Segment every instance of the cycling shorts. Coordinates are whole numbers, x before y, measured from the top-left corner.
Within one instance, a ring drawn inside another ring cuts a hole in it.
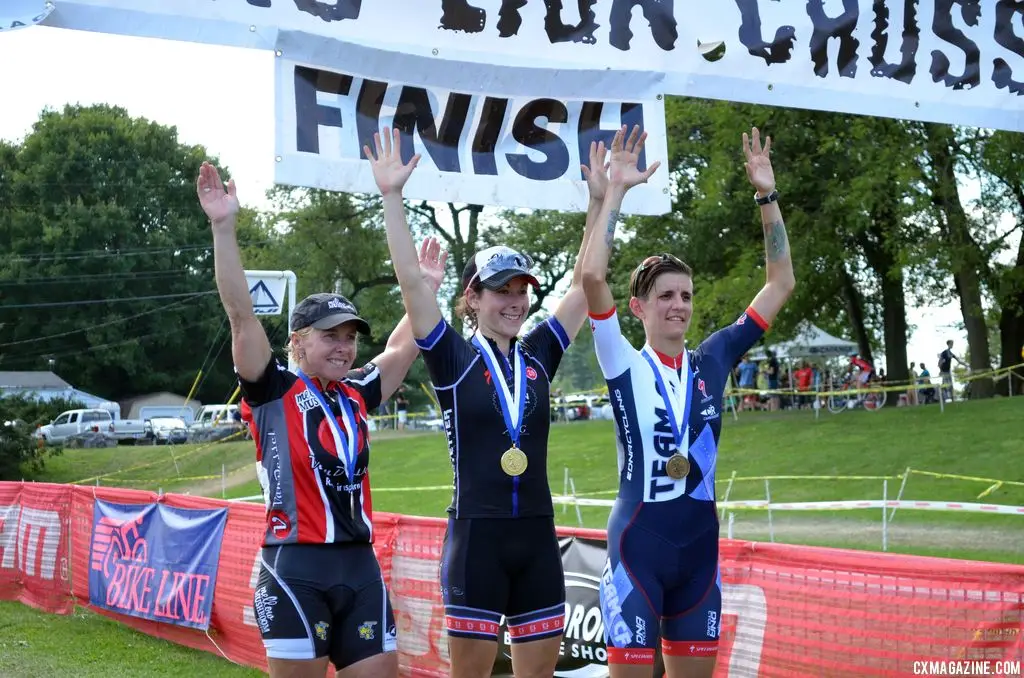
[[[448,636],[497,641],[502,615],[507,618],[509,642],[523,643],[562,635],[565,619],[565,588],[560,549],[552,517],[496,519],[479,518],[457,519],[449,518],[442,556],[441,581]]]
[[[655,503],[616,502],[608,522],[608,557],[600,586],[600,592],[609,663],[653,664],[659,640],[664,656],[717,656],[721,619],[721,582],[718,564],[719,529],[713,502],[700,502],[689,497],[682,497],[677,500]],[[679,529],[679,516],[687,514],[701,519]],[[693,524],[701,525],[702,529],[694,530]]]
[[[258,583],[254,593],[254,612],[268,658],[306,660],[329,656],[336,669],[341,670],[371,656],[397,650],[397,636],[393,612],[378,563],[370,544],[289,544],[263,548]]]

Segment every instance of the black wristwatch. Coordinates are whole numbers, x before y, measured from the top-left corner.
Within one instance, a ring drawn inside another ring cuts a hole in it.
[[[756,205],[762,206],[767,205],[778,200],[778,194],[777,190],[773,190],[768,196],[760,197],[759,198],[756,191],[754,197]]]

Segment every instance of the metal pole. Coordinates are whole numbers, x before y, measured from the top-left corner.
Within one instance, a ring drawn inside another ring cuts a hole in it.
[[[883,496],[882,519],[882,548],[883,552],[887,552],[887,516],[886,512],[887,496],[887,480],[883,480]]]
[[[563,490],[563,496],[567,496],[569,491],[569,470],[567,466],[564,467]],[[568,505],[563,502],[563,516],[567,511]]]
[[[765,478],[765,486],[768,515],[769,531],[770,541],[774,544],[774,532],[772,516],[770,492],[769,484],[769,480]]]
[[[736,472],[737,471],[733,470],[727,485],[723,501],[723,503],[727,503],[730,495],[734,480],[736,476]],[[724,506],[721,510],[719,521],[720,520],[724,519],[725,514],[725,510]]]
[[[728,515],[728,521],[727,536],[729,540],[733,539],[734,529],[734,521],[735,515],[732,511]]]
[[[225,464],[222,464],[222,472],[221,476],[222,484],[222,499],[226,498],[226,475]]]
[[[288,294],[287,292],[288,303],[288,307],[285,311],[288,325],[288,337],[290,337],[291,331],[291,311],[296,307],[296,294],[297,278],[294,272],[288,270],[282,272],[287,280]],[[297,364],[291,359],[291,352],[289,352],[289,370],[293,372],[297,369]]]
[[[570,477],[569,481],[572,494],[577,515],[578,521],[578,525],[582,527],[584,523],[583,522],[582,516],[579,504],[576,498],[576,492],[574,484],[574,480]]]
[[[908,480],[911,473],[911,468],[907,467],[904,473],[900,488],[896,497],[896,501],[900,501],[902,497],[904,490]],[[893,507],[888,519],[890,522],[892,521],[896,511],[896,507]]]

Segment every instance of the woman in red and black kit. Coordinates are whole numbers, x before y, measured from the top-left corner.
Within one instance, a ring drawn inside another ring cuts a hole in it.
[[[274,357],[265,331],[254,313],[235,233],[238,204],[233,181],[225,188],[216,169],[204,162],[197,183],[200,202],[212,225],[217,287],[231,327],[233,361],[243,394],[242,411],[257,446],[257,471],[266,501],[266,522],[259,579],[254,595],[254,612],[264,643],[271,677],[323,678],[330,660],[340,678],[397,678],[396,630],[392,610],[374,551],[369,475],[369,436],[366,414],[392,395],[404,378],[418,353],[407,317],[391,333],[384,351],[361,368],[351,370],[357,355],[357,335],[371,332],[353,304],[341,295],[324,293],[309,295],[292,310],[288,349],[299,369],[294,374]],[[428,288],[439,288],[446,257],[435,240],[427,240],[421,249],[418,266]]]

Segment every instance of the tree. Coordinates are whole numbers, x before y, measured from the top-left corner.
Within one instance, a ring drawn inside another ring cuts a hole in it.
[[[989,136],[981,136],[968,158],[973,159],[979,171],[982,185],[982,204],[990,214],[1010,214],[1013,219],[1012,226],[997,236],[990,245],[988,259],[991,263],[994,296],[999,309],[997,325],[1000,350],[1000,367],[1005,368],[1022,363],[1024,344],[1024,238],[1020,234],[1024,226],[1024,175],[1021,170],[1024,165],[1024,137],[1019,134],[999,131]],[[994,258],[1015,233],[1018,237],[1017,249],[1008,264],[1000,264]],[[1024,393],[1024,369],[1017,369],[1013,381],[1017,392]],[[1010,384],[1008,380],[999,383],[999,391],[1009,394],[1002,386]]]
[[[376,198],[312,189],[278,186],[271,190],[272,210],[262,214],[252,214],[240,219],[239,225],[250,231],[250,240],[255,243],[243,250],[243,261],[247,269],[290,270],[296,273],[298,301],[311,293],[327,291],[342,294],[351,300],[371,326],[373,336],[361,339],[359,351],[361,360],[368,360],[382,351],[389,336],[404,314],[404,307],[389,256],[381,218],[380,202]],[[287,318],[283,315],[263,320],[269,334],[275,338],[272,345],[282,351],[287,341]],[[406,379],[420,383],[428,378],[422,363],[417,360]]]
[[[480,219],[484,206],[472,204],[457,206],[453,203],[445,203],[453,226],[449,229],[442,225],[438,217],[437,207],[427,201],[407,202],[410,218],[410,227],[421,233],[435,236],[442,242],[449,255],[448,261],[452,276],[452,284],[443,286],[441,290],[447,290],[450,322],[455,330],[461,333],[463,329],[462,320],[454,312],[458,300],[462,295],[461,278],[463,270],[475,252],[480,249],[481,224]]]
[[[502,211],[497,218],[505,226],[487,230],[482,236],[481,246],[505,245],[527,254],[534,260],[536,276],[541,289],[534,291],[529,312],[533,314],[539,310],[548,298],[568,287],[576,261],[585,228],[586,213],[562,213],[550,211]]]
[[[554,390],[560,390],[563,394],[600,389],[606,384],[599,366],[594,346],[593,334],[586,325],[578,334],[563,356],[552,386]]]
[[[625,284],[635,263],[653,252],[668,251],[682,257],[695,271],[695,309],[690,331],[691,343],[734,321],[764,283],[764,244],[759,212],[752,204],[752,192],[743,172],[740,135],[754,125],[773,137],[774,162],[799,286],[772,328],[771,341],[783,340],[794,331],[800,321],[808,317],[827,330],[842,334],[841,328],[852,326],[869,356],[876,323],[871,315],[850,310],[868,311],[873,307],[864,300],[874,294],[857,253],[857,245],[850,231],[856,226],[845,200],[854,201],[855,197],[834,198],[848,192],[850,182],[867,160],[849,160],[842,134],[849,136],[849,119],[829,114],[697,100],[670,98],[667,102],[667,120],[671,138],[669,166],[675,188],[673,212],[661,218],[633,219],[615,260],[612,282],[618,298],[626,298]],[[638,334],[631,339],[638,341],[639,327],[625,330]]]
[[[46,456],[60,453],[58,448],[43,448],[30,434],[35,428],[52,420],[61,412],[82,407],[80,403],[61,399],[50,401],[42,401],[21,396],[0,397],[0,481],[13,481],[32,478],[42,471]]]
[[[991,367],[988,335],[982,298],[984,280],[987,276],[987,260],[980,241],[971,230],[975,223],[965,210],[960,194],[957,174],[963,167],[963,147],[954,130],[949,126],[928,123],[922,126],[926,153],[923,159],[926,186],[931,196],[938,222],[938,230],[960,302],[961,310],[970,348],[970,364],[972,369],[982,373]],[[972,383],[971,398],[990,397],[994,391],[992,379],[980,379]]]
[[[214,293],[209,230],[195,197],[194,177],[207,152],[202,147],[181,145],[174,129],[129,116],[123,109],[100,105],[44,112],[13,155],[8,147],[0,156],[3,167],[0,212],[0,323],[0,349],[5,369],[45,369],[54,361],[57,370],[78,387],[112,399],[154,390],[183,391],[189,387],[198,368],[196,345],[207,346],[216,340],[224,317]],[[202,397],[221,397],[234,379],[228,366],[207,379]]]

